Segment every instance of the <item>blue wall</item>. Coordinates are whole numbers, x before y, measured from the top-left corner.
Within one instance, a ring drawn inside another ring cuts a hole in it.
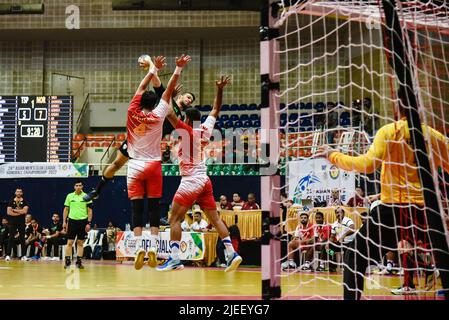
[[[21,179],[0,179],[0,201],[10,201],[14,196],[15,189],[19,186],[23,188],[25,199],[30,203],[30,213],[38,219],[42,225],[47,226],[51,221],[51,217],[52,213],[57,212],[62,216],[64,202],[66,195],[74,190],[73,186],[76,180],[74,179],[46,178],[38,179],[25,178]],[[126,177],[121,176],[115,178],[104,190],[100,198],[94,202],[93,210],[94,216],[94,223],[97,223],[99,227],[105,227],[109,220],[114,221],[120,228],[124,229],[126,223],[131,221],[130,204],[127,198]],[[256,194],[257,200],[260,204],[260,177],[254,176],[231,176],[223,177],[211,177],[214,189],[214,195],[217,201],[221,194],[225,194],[231,200],[233,192],[239,192],[245,200],[248,193],[253,192]],[[180,181],[180,177],[164,177],[164,192],[162,202],[168,206],[171,202]],[[99,176],[82,179],[85,191],[89,190],[97,184]],[[6,207],[5,205],[0,208],[0,217],[6,216]]]

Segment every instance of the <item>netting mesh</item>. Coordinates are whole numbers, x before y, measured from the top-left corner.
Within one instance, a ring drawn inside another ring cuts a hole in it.
[[[344,266],[352,271],[351,277],[358,293],[363,292],[356,275],[363,276],[365,297],[379,299],[400,296],[426,298],[437,298],[441,287],[435,267],[434,249],[430,244],[429,236],[431,232],[444,233],[444,230],[434,230],[427,225],[426,215],[430,208],[424,206],[418,168],[413,158],[419,150],[411,144],[406,120],[402,117],[408,105],[400,102],[396,94],[399,83],[395,70],[390,67],[388,58],[395,54],[383,44],[385,23],[381,4],[376,1],[297,1],[289,6],[281,0],[278,26],[280,30],[278,55],[281,61],[279,98],[281,102],[277,114],[281,130],[281,172],[286,174],[283,225],[284,234],[282,242],[282,297],[331,299],[343,297],[343,272]],[[413,77],[419,112],[429,153],[435,190],[441,202],[439,207],[441,219],[447,219],[448,205],[448,143],[446,138],[449,128],[449,1],[412,1],[397,4],[396,9],[408,41],[405,43]],[[329,239],[326,231],[316,225],[317,210],[323,213],[324,224],[330,225]],[[335,149],[329,160],[316,157],[322,150],[323,144]],[[350,233],[368,225],[372,227],[355,235]],[[352,252],[352,258],[342,259],[347,251]],[[299,216],[304,212],[308,213],[308,222]],[[354,288],[350,279],[345,288]],[[361,188],[363,193],[356,194],[355,188]],[[344,158],[339,155],[347,155],[358,158]],[[341,217],[340,209],[344,210],[345,219]]]

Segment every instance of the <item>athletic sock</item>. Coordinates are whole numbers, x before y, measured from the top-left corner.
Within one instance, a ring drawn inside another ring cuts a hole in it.
[[[232,242],[230,238],[230,236],[228,236],[224,238],[223,237],[222,241],[225,247],[227,256],[230,257],[232,256],[235,251],[233,247]]]
[[[170,256],[173,260],[179,260],[179,253],[180,241],[171,241],[170,244],[171,253]]]

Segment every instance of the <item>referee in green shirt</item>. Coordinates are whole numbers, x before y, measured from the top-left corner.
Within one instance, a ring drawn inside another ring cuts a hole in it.
[[[92,219],[92,209],[91,207],[92,201],[87,202],[82,199],[86,195],[83,191],[83,185],[81,181],[77,181],[74,185],[75,191],[67,195],[64,205],[63,218],[63,228],[67,233],[68,242],[67,243],[65,255],[65,264],[64,268],[69,268],[71,264],[72,247],[76,237],[77,241],[77,256],[76,267],[80,269],[84,269],[82,262],[84,240],[87,234],[90,230]]]

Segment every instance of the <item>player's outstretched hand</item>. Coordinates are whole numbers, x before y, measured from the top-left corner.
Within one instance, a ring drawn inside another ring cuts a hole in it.
[[[328,158],[329,156],[332,152],[336,152],[337,151],[331,148],[327,145],[323,145],[318,147],[316,152],[313,156],[313,158]]]
[[[173,91],[172,96],[174,98],[180,94],[182,92],[183,86],[182,84],[177,84]]]
[[[221,88],[220,89],[224,87],[228,84],[229,84],[231,80],[230,77],[231,76],[227,76],[223,75],[220,79],[216,81],[216,84],[217,88]]]
[[[160,70],[161,69],[166,66],[166,58],[163,56],[156,56],[158,57],[153,57],[155,67]]]
[[[176,66],[179,67],[183,68],[187,63],[191,61],[191,57],[188,55],[182,54],[180,58],[176,57],[175,62],[176,60]]]

